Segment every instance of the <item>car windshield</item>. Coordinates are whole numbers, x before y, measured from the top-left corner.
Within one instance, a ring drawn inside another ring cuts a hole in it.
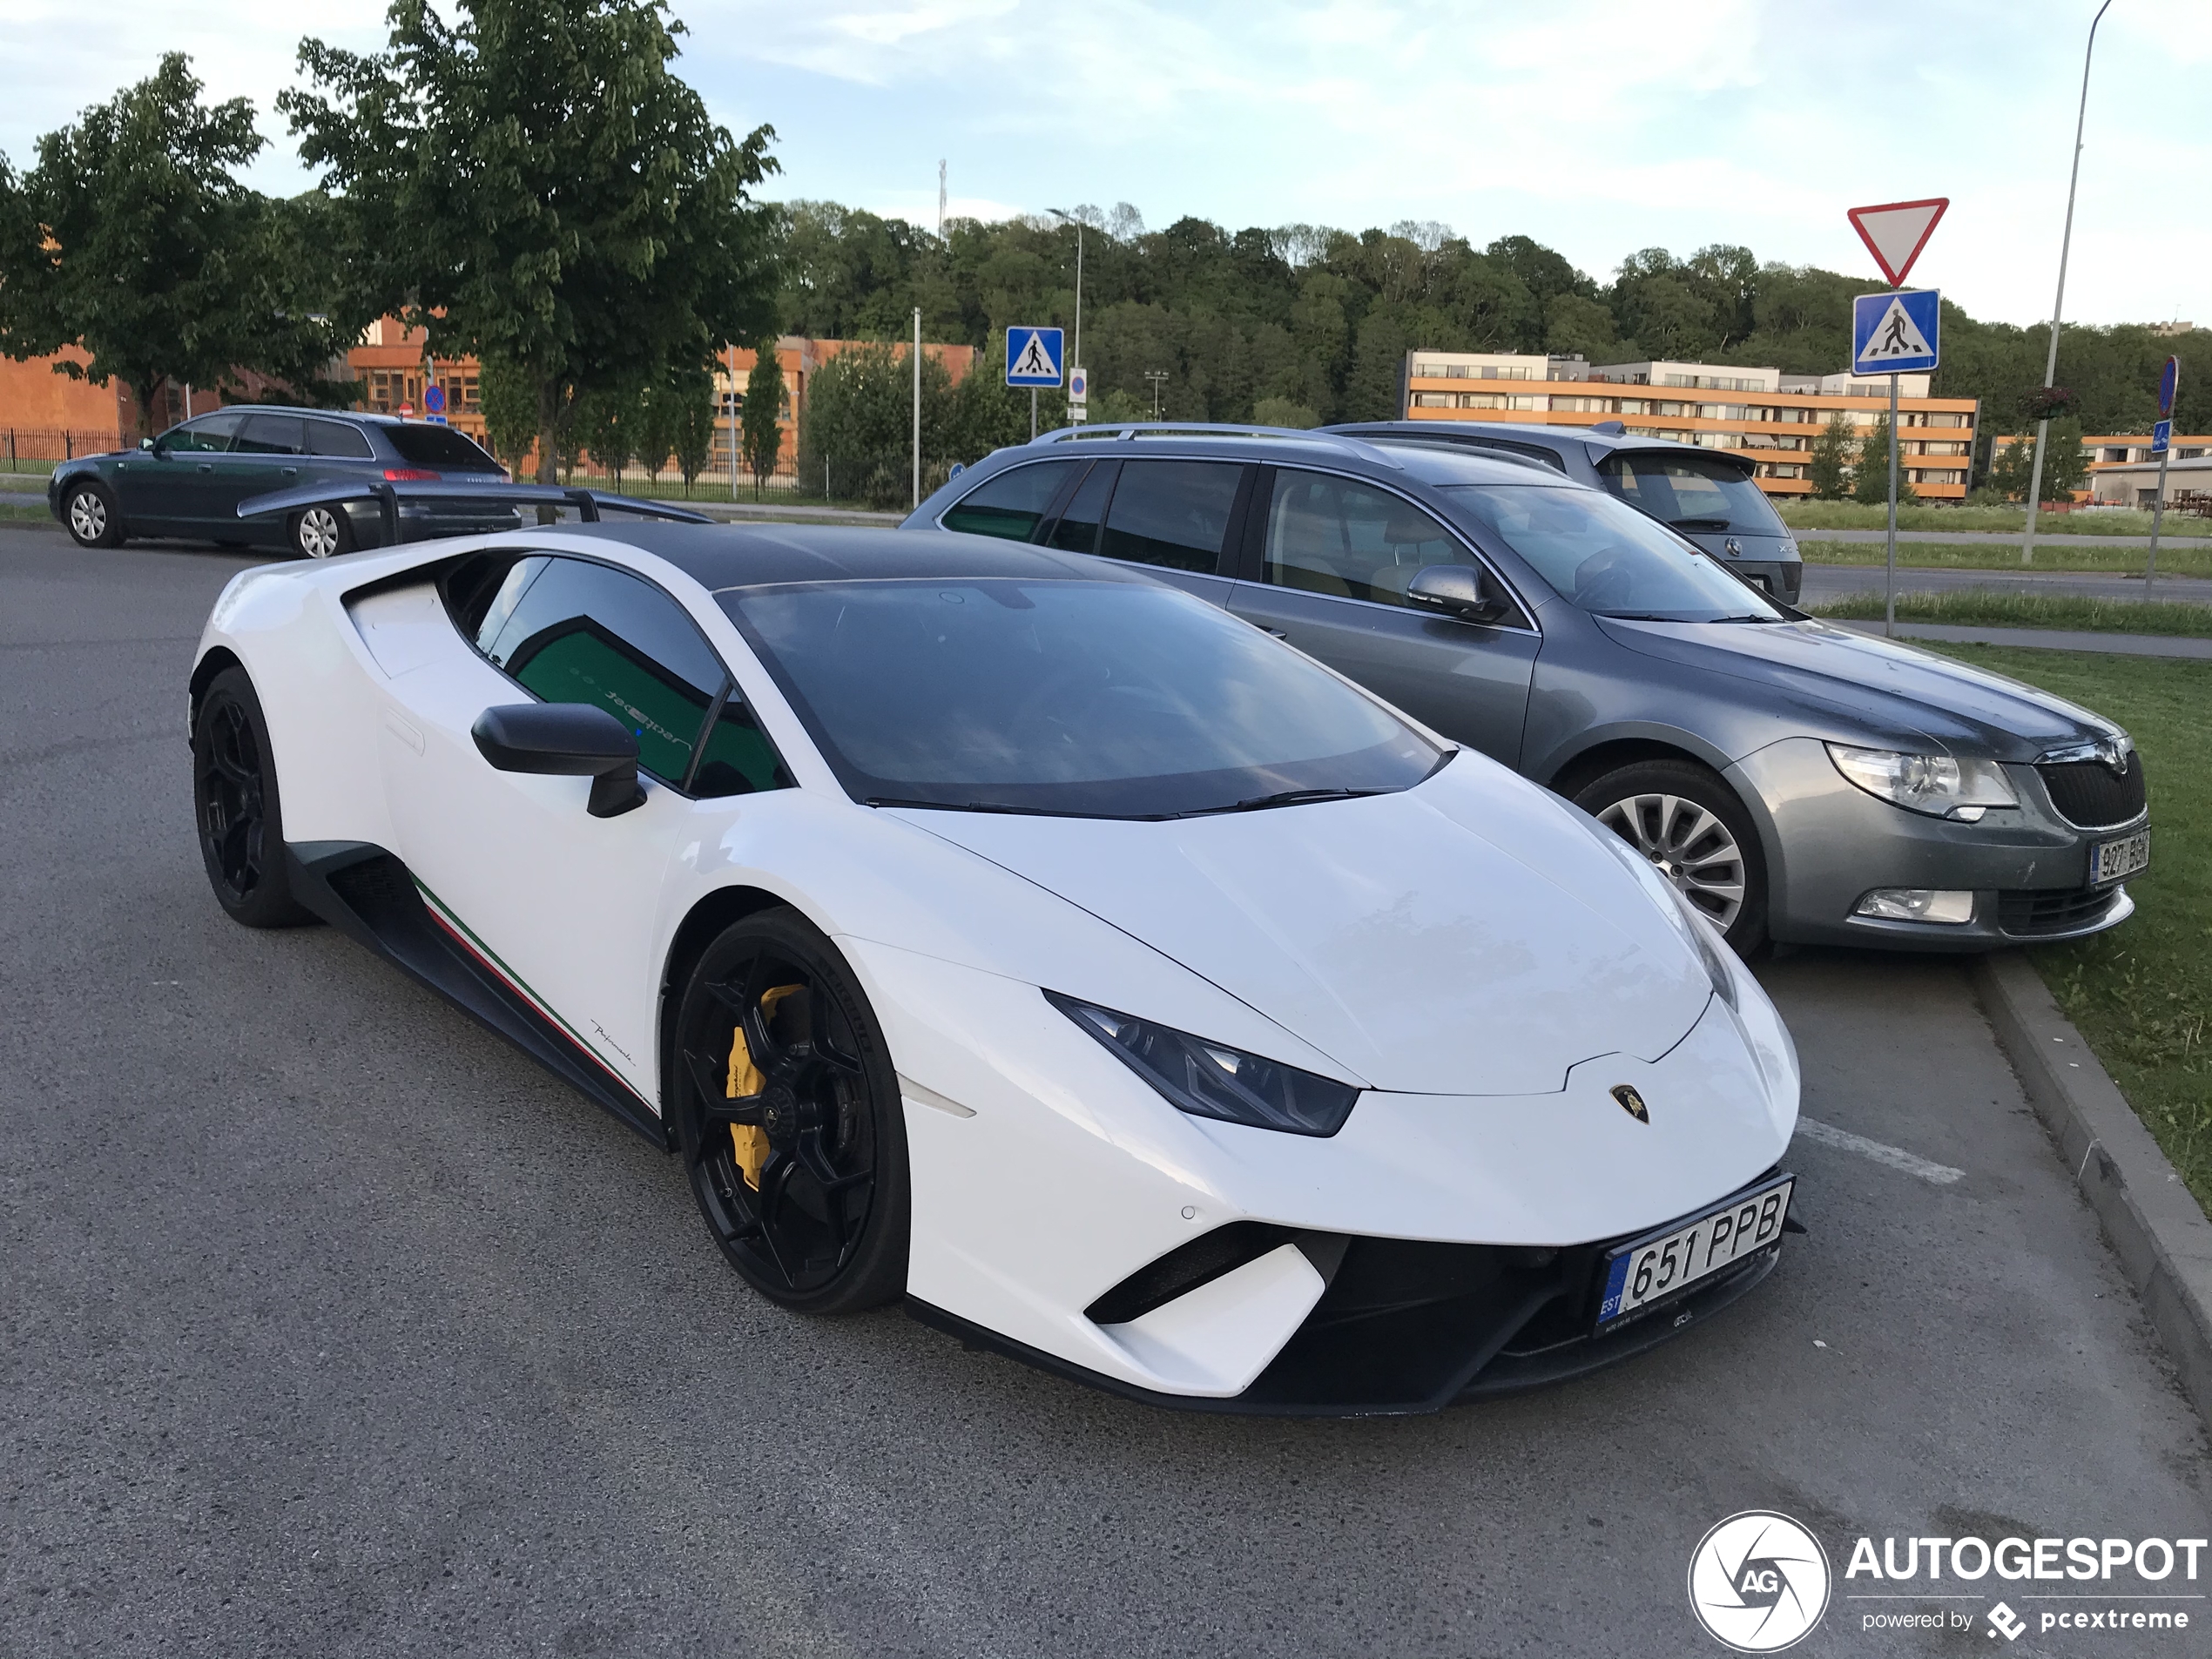
[[[1251,626],[1185,594],[1147,583],[989,578],[811,583],[725,590],[717,597],[765,660],[847,792],[865,803],[1132,819],[1157,819],[1406,789],[1423,779],[1449,755],[1379,705]]]
[[[1615,454],[1597,468],[1600,482],[1608,491],[1663,522],[1694,533],[1736,532],[1780,536],[1788,533],[1764,495],[1741,467],[1676,451],[1629,451]]]
[[[1558,594],[1593,614],[1622,618],[1691,622],[1779,621],[1784,614],[1712,559],[1696,551],[1643,514],[1599,491],[1570,486],[1487,485],[1447,487],[1440,492],[1463,512],[1480,539],[1486,535],[1522,557]]]
[[[465,435],[448,426],[412,422],[384,424],[383,434],[404,460],[419,466],[458,468],[488,471],[501,470],[499,463]]]

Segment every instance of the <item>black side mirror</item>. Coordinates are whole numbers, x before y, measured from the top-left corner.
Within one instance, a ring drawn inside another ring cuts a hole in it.
[[[1490,591],[1482,572],[1467,565],[1441,564],[1424,567],[1413,576],[1406,594],[1410,604],[1443,611],[1464,621],[1485,624],[1496,624],[1508,613],[1505,602]]]
[[[637,772],[638,745],[636,735],[604,710],[584,704],[532,704],[489,707],[475,721],[470,732],[478,750],[495,769],[526,774],[590,777],[593,779],[587,808],[591,815],[608,819],[642,805],[645,797]]]

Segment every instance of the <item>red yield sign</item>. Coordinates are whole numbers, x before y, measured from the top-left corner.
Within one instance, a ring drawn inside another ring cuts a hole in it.
[[[1847,214],[1853,226],[1894,288],[1903,287],[1911,268],[1949,205],[1947,197],[1851,208]]]

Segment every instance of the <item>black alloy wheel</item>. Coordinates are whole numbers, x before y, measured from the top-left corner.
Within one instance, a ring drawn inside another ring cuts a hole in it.
[[[707,948],[691,977],[678,1014],[676,1089],[679,1134],[688,1176],[710,1231],[738,1274],[767,1298],[799,1312],[826,1314],[859,1311],[900,1293],[907,1275],[908,1208],[906,1142],[898,1082],[879,1028],[849,969],[829,941],[790,910],[769,910],[733,924]]]
[[[194,726],[192,750],[196,818],[203,858],[211,887],[226,912],[244,926],[280,928],[309,923],[316,919],[292,899],[286,876],[279,795],[265,721],[250,680],[242,669],[233,667],[218,673],[203,696]]]
[[[121,545],[125,538],[120,514],[111,494],[97,482],[86,481],[71,484],[64,506],[64,520],[72,537],[80,546],[110,548]]]

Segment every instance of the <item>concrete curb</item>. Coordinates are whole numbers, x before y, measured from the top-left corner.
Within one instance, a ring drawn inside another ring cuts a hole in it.
[[[2093,1208],[2180,1373],[2182,1386],[2208,1425],[2212,1427],[2212,1223],[2075,1028],[2065,1018],[2037,972],[2018,951],[1978,958],[1972,969],[1975,988],[1999,1041],[2085,1197]]]

